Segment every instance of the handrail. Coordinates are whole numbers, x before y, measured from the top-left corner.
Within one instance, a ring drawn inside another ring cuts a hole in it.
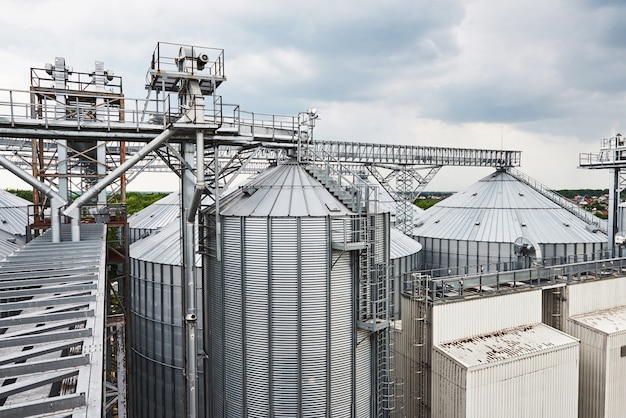
[[[577,205],[559,194],[551,190],[536,180],[525,174],[515,169],[510,168],[506,171],[513,177],[527,185],[547,198],[587,223],[597,225],[599,230],[606,234],[608,233],[608,228],[606,220],[604,220],[581,208]]]
[[[596,279],[623,276],[626,271],[626,258],[608,258],[590,261],[555,265],[546,267],[540,266],[524,269],[452,276],[436,278],[424,273],[415,273],[428,280],[428,288],[431,296],[430,300],[434,303],[439,300],[451,300],[465,297],[469,294],[504,291],[516,287],[538,287],[555,284],[560,282],[568,284],[591,278]],[[403,292],[410,295],[416,290],[412,288],[411,280],[404,279]]]

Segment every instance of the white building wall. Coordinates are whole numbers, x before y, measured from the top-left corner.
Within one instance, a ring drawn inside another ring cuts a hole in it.
[[[433,352],[432,367],[433,389],[432,418],[518,418],[538,417],[553,418],[569,418],[577,416],[578,402],[578,344],[574,343],[566,346],[528,356],[512,359],[508,361],[491,363],[484,366],[468,368],[454,360],[436,346]]]
[[[626,346],[626,331],[614,334],[609,334],[580,323],[575,320],[568,320],[565,325],[565,331],[571,335],[581,340],[580,394],[579,405],[579,417],[590,418],[605,418],[625,416],[626,412],[626,357],[621,356],[621,347]]]
[[[626,278],[620,277],[615,279],[591,280],[573,284],[568,286],[567,305],[569,316],[573,316],[586,313],[613,308],[626,305]]]
[[[467,299],[445,304],[438,304],[433,307],[433,317],[432,326],[433,344],[487,334],[504,329],[516,327],[521,325],[538,323],[542,321],[542,291],[538,289],[505,294],[500,294],[496,296]]]
[[[607,389],[606,393],[607,405],[606,409],[608,413],[604,416],[613,417],[622,414],[626,415],[626,353],[622,353],[622,347],[626,347],[626,333],[622,333],[612,335],[608,337],[607,346],[608,350],[607,357]]]

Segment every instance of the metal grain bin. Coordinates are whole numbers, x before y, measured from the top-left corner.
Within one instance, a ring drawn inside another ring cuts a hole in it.
[[[207,257],[205,261],[206,320],[207,385],[210,395],[211,416],[230,417],[253,416],[291,417],[348,416],[370,417],[372,360],[369,332],[356,329],[353,252],[333,248],[333,237],[340,242],[347,235],[354,215],[298,164],[288,163],[267,171],[220,202],[220,216],[216,219],[213,209],[205,214]]]
[[[180,192],[174,192],[170,194],[128,217],[128,222],[130,241],[131,244],[140,239],[147,236],[165,226],[178,221],[181,209],[180,196]]]
[[[423,246],[423,258],[426,269],[441,269],[441,275],[452,274],[476,273],[483,271],[502,271],[525,267],[518,264],[519,259],[514,250],[514,242],[521,237],[538,244],[541,251],[543,264],[550,265],[593,259],[607,249],[607,235],[588,227],[587,223],[536,190],[528,184],[519,180],[504,170],[499,170],[443,200],[425,211],[416,224],[413,235]]]
[[[390,246],[391,270],[390,275],[391,279],[390,284],[392,291],[391,298],[392,310],[396,319],[401,318],[401,305],[400,301],[402,292],[405,291],[404,285],[407,280],[407,276],[410,272],[418,270],[422,268],[421,253],[422,245],[397,229],[392,227],[390,230]]]
[[[131,282],[129,354],[130,373],[129,380],[129,399],[131,407],[130,416],[139,418],[170,417],[180,416],[184,408],[185,378],[183,372],[184,349],[183,298],[183,281],[181,275],[180,222],[177,218],[175,221],[130,246],[130,278]],[[201,406],[204,398],[204,384],[202,364],[200,361],[198,392]],[[199,319],[198,344],[202,347],[202,316],[198,315]],[[201,306],[201,286],[198,286],[198,294],[197,306]],[[199,408],[200,416],[205,416],[204,410]],[[201,277],[200,267],[197,274]]]

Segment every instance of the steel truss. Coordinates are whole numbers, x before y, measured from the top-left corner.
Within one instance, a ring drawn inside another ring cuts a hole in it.
[[[64,227],[60,242],[71,239],[67,245],[87,239],[79,222],[90,206],[95,206],[92,216],[105,218],[111,214],[105,191],[110,187],[108,196],[120,195],[123,206],[126,184],[140,173],[150,171],[172,171],[181,178],[183,209],[181,219],[185,283],[184,298],[186,405],[185,416],[197,416],[196,388],[197,349],[194,345],[197,320],[195,302],[196,283],[194,221],[202,195],[212,195],[218,208],[221,193],[238,174],[256,172],[295,155],[307,164],[308,170],[356,214],[355,232],[359,234],[359,300],[358,304],[359,326],[371,332],[376,366],[376,410],[378,416],[386,416],[396,411],[396,393],[392,350],[393,340],[389,333],[388,249],[377,248],[381,222],[369,206],[375,199],[373,188],[363,184],[361,177],[369,170],[398,202],[416,197],[443,165],[507,168],[520,165],[520,151],[464,149],[313,140],[312,133],[316,112],[312,110],[293,116],[245,112],[236,105],[225,105],[215,91],[225,81],[223,51],[209,48],[159,43],[153,54],[146,80],[147,99],[129,99],[123,96],[121,80],[96,62],[96,72],[86,74],[70,71],[61,59],[43,69],[32,69],[30,91],[0,90],[0,165],[21,167],[25,178],[47,197],[40,197],[40,213],[45,214],[50,196],[65,200],[61,215],[72,222],[71,229]],[[116,352],[122,356],[108,355],[106,370],[108,381],[104,399],[95,397],[93,408],[124,407],[125,380],[122,331],[128,332],[129,324],[121,319],[120,312],[111,312],[108,330],[109,354]],[[412,223],[407,203],[397,211],[400,224],[407,233]],[[54,399],[60,407],[83,408],[80,397]],[[58,338],[43,334],[20,342],[24,344]],[[126,279],[121,290],[122,302],[129,296]],[[113,249],[108,252],[124,258],[128,252]],[[101,363],[92,359],[90,366],[102,371]],[[416,172],[425,167],[430,171],[423,177]],[[104,321],[96,322],[99,332],[104,332]],[[28,305],[10,305],[17,312]],[[105,314],[93,312],[99,319]],[[384,177],[383,170],[392,171]]]

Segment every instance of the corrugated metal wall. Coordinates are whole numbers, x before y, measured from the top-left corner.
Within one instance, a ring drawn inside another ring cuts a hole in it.
[[[436,347],[433,351],[432,365],[433,369],[433,399],[432,418],[517,418],[540,417],[561,418],[577,417],[578,389],[578,345],[569,345],[530,356],[517,358],[504,362],[495,362],[482,367],[469,369],[455,361]]]
[[[355,334],[353,283],[350,254],[331,250],[331,222],[329,217],[256,217],[222,216],[221,220],[222,230],[222,264],[216,263],[214,257],[207,257],[205,265],[212,266],[205,281],[210,313],[207,339],[208,365],[211,369],[211,409],[213,416],[235,417],[246,416],[350,416],[355,398],[357,414],[369,417],[370,381],[353,366],[367,361],[366,372],[370,372],[369,344],[364,344],[353,351]]]
[[[580,387],[579,416],[587,418],[615,417],[622,416],[626,410],[626,361],[626,357],[622,357],[622,347],[626,346],[626,332],[621,332],[614,334],[608,334],[601,330],[582,324],[575,320],[568,320],[565,324],[566,332],[575,337],[580,339],[581,343],[580,347],[581,362],[580,369]]]
[[[570,284],[567,288],[567,308],[569,316],[573,316],[582,314],[626,305],[626,279],[622,278],[586,281]]]
[[[510,270],[515,268],[518,258],[514,251],[512,242],[500,242],[468,241],[451,239],[418,236],[414,238],[423,245],[423,261],[425,269],[453,269],[461,267],[468,267],[465,273],[472,273],[479,272],[481,265],[484,272]],[[540,243],[544,262],[548,265],[555,265],[573,261],[574,256],[580,256],[577,261],[585,261],[585,254],[589,255],[596,254],[606,249],[606,243],[600,242],[591,242],[587,243]]]
[[[131,326],[129,362],[131,367],[129,390],[129,403],[132,409],[130,415],[134,417],[143,417],[150,418],[179,416],[184,409],[184,394],[185,382],[183,372],[183,357],[184,359],[181,267],[131,259]],[[198,392],[202,403],[204,391],[203,368],[200,363]],[[198,325],[198,341],[201,347],[203,322],[201,316]],[[202,302],[200,286],[198,286],[198,307]],[[205,416],[203,408],[199,409],[200,416]]]
[[[606,414],[607,364],[607,336],[569,320],[565,324],[565,332],[581,340],[580,351],[580,389],[579,412],[579,417],[592,418],[607,417],[612,416]],[[624,392],[620,396],[624,397]]]

